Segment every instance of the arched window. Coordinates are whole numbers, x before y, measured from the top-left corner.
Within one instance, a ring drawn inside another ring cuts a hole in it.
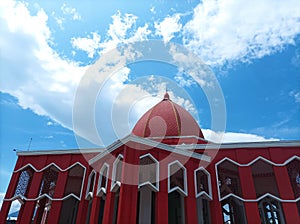
[[[230,197],[225,199],[221,201],[222,208],[223,220],[224,224],[235,224],[246,223],[246,220],[245,215],[243,202],[233,197]]]
[[[198,224],[208,224],[210,223],[210,219],[209,202],[212,198],[211,181],[209,172],[202,167],[200,167],[194,171],[195,187],[197,206]]]
[[[106,163],[104,163],[104,164],[100,170],[99,177],[97,193],[97,196],[101,197],[101,196],[106,194],[107,190],[108,179],[109,165]]]
[[[150,154],[147,154],[140,157],[139,168],[139,187],[146,185],[150,185],[148,186],[154,189],[152,190],[158,191],[159,189],[159,164],[157,160]]]
[[[169,176],[168,181],[168,215],[169,223],[176,223],[180,224],[185,222],[184,203],[184,197],[187,196],[187,184],[186,169],[179,161],[175,161],[168,165],[168,172]]]
[[[112,223],[117,223],[117,218],[119,206],[120,187],[121,186],[122,176],[123,157],[123,155],[119,154],[113,164],[112,181],[111,188],[111,192],[115,192],[114,199],[114,209]]]
[[[19,199],[15,199],[17,200],[12,201],[10,207],[7,218],[6,217],[7,222],[6,222],[7,224],[12,223],[16,223],[16,220],[20,222],[19,218],[18,220],[19,212],[20,212],[23,201]]]
[[[257,198],[267,193],[271,194],[275,196],[279,197],[279,195],[276,180],[275,175],[273,171],[273,166],[265,161],[264,162],[261,158],[251,165],[252,172],[252,175],[255,187],[256,193]]]
[[[57,179],[58,177],[59,171],[56,166],[52,165],[51,165],[44,171],[41,185],[40,187],[39,196],[47,195],[51,198],[53,198],[56,186]],[[51,208],[52,200],[47,197],[42,197],[41,199],[37,201],[36,206],[36,212],[34,216],[34,219],[36,223],[47,222],[48,215]]]
[[[100,170],[99,177],[98,185],[97,194],[100,198],[99,215],[98,220],[98,224],[101,224],[103,219],[104,213],[105,204],[107,188],[108,180],[109,169],[109,165],[106,163],[104,163],[104,164]]]
[[[94,188],[95,182],[96,172],[93,170],[90,174],[88,180],[88,182],[86,194],[86,198],[89,202],[88,203],[88,209],[86,219],[86,224],[89,224],[90,222],[90,216],[92,207],[93,199]]]
[[[179,161],[175,161],[168,165],[168,188],[169,193],[170,193],[177,190],[185,196],[187,196],[187,186],[186,169]]]
[[[19,177],[17,188],[16,188],[14,196],[20,195],[21,196],[27,197],[28,192],[32,179],[34,171],[33,170],[31,167],[26,167],[21,173]]]
[[[151,154],[147,154],[140,157],[139,168],[139,185],[137,213],[137,223],[148,224],[155,223],[155,192],[157,192],[159,187],[159,181],[158,177],[159,173],[158,166],[159,168],[158,162]]]
[[[287,167],[288,172],[292,188],[293,188],[293,190],[295,198],[296,199],[300,197],[300,160],[295,158],[296,159],[294,159],[288,163],[286,167]]]
[[[114,160],[113,166],[112,179],[111,190],[112,192],[116,192],[120,187],[121,185],[122,171],[123,159],[123,155],[119,154],[115,161]]]
[[[80,164],[76,164],[71,168],[70,169],[69,168],[67,181],[65,189],[64,194],[65,199],[63,200],[62,207],[60,214],[59,224],[75,224],[76,220],[79,202],[81,195],[83,184],[83,179],[85,172],[85,167],[84,167]]]
[[[225,196],[229,194],[233,194],[240,197],[242,196],[241,189],[241,187],[239,175],[238,166],[229,160],[225,159],[219,164],[217,166],[219,190],[221,199],[225,197]]]
[[[86,194],[86,199],[89,200],[92,198],[93,198],[93,194],[94,190],[95,180],[96,172],[93,170],[90,174],[88,180],[88,182]]]
[[[80,200],[83,186],[83,178],[85,174],[85,167],[84,167],[80,164],[76,164],[69,170],[68,175],[67,181],[64,194],[64,197],[66,197],[72,194],[76,197],[76,199]]]
[[[262,223],[269,224],[280,224],[284,223],[284,218],[281,207],[280,202],[272,198],[268,197],[267,197],[263,199],[258,203]]]

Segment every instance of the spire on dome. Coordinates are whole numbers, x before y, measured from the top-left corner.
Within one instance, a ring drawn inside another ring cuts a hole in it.
[[[170,100],[170,98],[168,92],[166,90],[166,93],[164,95],[164,100]]]

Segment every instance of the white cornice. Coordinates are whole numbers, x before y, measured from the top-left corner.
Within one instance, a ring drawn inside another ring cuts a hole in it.
[[[182,153],[190,155],[193,154],[192,158],[193,157],[204,160],[210,158],[199,158],[204,156],[199,154],[191,152],[196,149],[203,150],[222,150],[240,148],[251,148],[290,147],[300,147],[300,140],[290,140],[276,141],[254,142],[249,142],[227,143],[212,143],[210,142],[206,144],[190,144],[172,145],[164,144],[149,138],[142,138],[137,136],[129,135],[124,138],[116,141],[107,147],[105,148],[91,148],[81,149],[59,150],[49,150],[27,151],[18,151],[16,155],[21,156],[44,155],[51,155],[74,154],[95,153],[99,153],[97,156],[90,160],[90,164],[103,157],[122,145],[127,143],[129,141],[139,143],[177,153],[182,154]]]
[[[106,148],[108,149],[103,152],[104,153],[100,153],[90,160],[89,163],[90,165],[94,163],[108,154],[113,151],[120,146],[129,142],[130,141],[142,144],[153,147],[153,148],[157,148],[168,151],[174,153],[180,154],[186,156],[209,162],[211,161],[210,157],[208,156],[196,153],[186,150],[184,150],[180,148],[176,145],[169,145],[165,144],[146,138],[144,138],[132,135],[129,135],[124,138],[115,142]],[[191,149],[191,144],[190,147]]]
[[[24,156],[41,155],[53,155],[70,154],[75,154],[92,153],[97,153],[102,152],[106,149],[104,148],[89,148],[85,149],[78,149],[60,150],[46,150],[28,151],[18,151],[16,152],[18,156]]]

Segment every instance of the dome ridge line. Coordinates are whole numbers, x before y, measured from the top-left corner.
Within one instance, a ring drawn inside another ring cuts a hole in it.
[[[175,107],[173,102],[169,100],[169,104],[170,103],[173,110],[177,126],[178,136],[182,135],[181,134],[181,124],[179,124],[178,117],[179,113]]]
[[[147,126],[149,123],[150,115],[152,114],[154,107],[152,107],[149,112],[148,116],[146,120],[146,125],[144,125],[143,136],[145,136]]]

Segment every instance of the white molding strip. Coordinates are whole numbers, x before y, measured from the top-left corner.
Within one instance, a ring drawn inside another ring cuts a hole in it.
[[[5,198],[2,200],[7,201],[12,201],[18,199],[22,200],[23,201],[36,201],[41,199],[45,197],[52,201],[60,201],[70,198],[68,197],[73,197],[78,200],[80,201],[81,200],[81,196],[79,197],[72,193],[69,194],[62,198],[54,198],[50,196],[47,194],[43,194],[38,197],[34,198],[28,198],[24,196],[19,194],[20,195],[15,195],[14,197],[10,198]]]
[[[15,173],[16,173],[20,171],[26,169],[24,168],[30,167],[36,172],[41,172],[50,167],[51,166],[53,166],[57,168],[60,172],[64,172],[72,168],[77,165],[79,165],[83,168],[86,169],[86,167],[82,164],[79,162],[77,162],[68,167],[64,169],[63,169],[55,163],[53,162],[40,169],[38,169],[30,163],[29,163],[14,171],[12,172]]]
[[[187,150],[184,150],[180,148],[182,146],[164,144],[153,140],[132,135],[128,135],[128,136],[122,139],[115,142],[109,146],[107,148],[103,153],[100,153],[90,160],[89,161],[90,165],[107,155],[116,149],[130,141],[142,144],[153,147],[153,148],[157,148],[170,152],[175,153],[200,160],[205,160],[203,161],[210,162],[211,160],[212,159],[208,156],[191,151]],[[193,149],[194,145],[186,145],[184,146],[189,146],[189,149]]]
[[[219,183],[218,172],[218,165],[227,160],[236,165],[242,167],[246,167],[250,166],[256,162],[256,161],[261,160],[265,162],[274,166],[278,166],[279,167],[287,165],[290,162],[295,159],[299,160],[300,162],[300,157],[298,156],[293,156],[286,160],[285,162],[281,163],[275,163],[261,156],[259,156],[250,162],[246,164],[242,164],[235,161],[227,157],[224,158],[216,163],[215,166],[216,178],[217,182],[215,183]],[[300,199],[300,197],[299,197],[295,199],[282,199],[278,197],[273,195],[274,194],[267,193],[263,195],[258,198],[254,199],[245,199],[238,196],[232,193],[229,194],[221,198],[220,192],[220,188],[221,187],[217,186],[218,191],[218,195],[219,201],[221,201],[231,196],[236,198],[244,202],[256,202],[266,197],[271,197],[281,202],[298,202]]]
[[[40,199],[44,197],[47,197],[49,200],[58,201],[64,200],[70,197],[73,197],[77,199],[77,200],[81,200],[84,183],[85,182],[86,168],[84,165],[79,162],[77,162],[73,164],[65,169],[62,169],[61,167],[54,163],[51,163],[39,170],[34,167],[31,163],[27,164],[24,166],[14,171],[13,173],[16,173],[21,171],[27,168],[28,167],[32,168],[35,172],[41,172],[48,168],[48,167],[53,166],[57,168],[60,172],[64,172],[72,168],[77,165],[81,166],[84,170],[83,176],[82,179],[81,188],[79,197],[76,195],[72,193],[69,194],[62,198],[54,198],[50,196],[47,194],[43,194],[39,196],[36,198],[28,198],[20,194],[16,195],[11,198],[5,198],[4,201],[12,201],[16,199],[18,199],[28,201],[35,201]]]
[[[78,154],[93,153],[97,153],[105,151],[105,148],[87,148],[85,149],[76,149],[58,150],[46,150],[28,151],[18,151],[15,153],[19,156],[23,156],[40,155],[53,155],[70,154]]]

